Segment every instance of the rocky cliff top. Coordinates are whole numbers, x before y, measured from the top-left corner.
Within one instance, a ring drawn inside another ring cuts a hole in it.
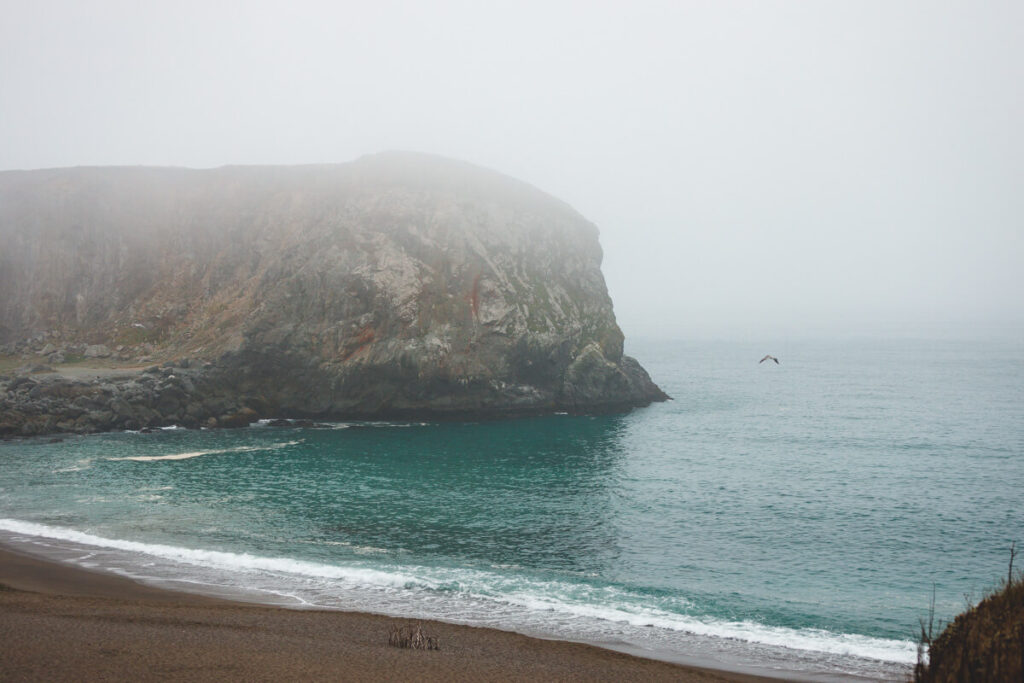
[[[636,362],[622,356],[622,339],[600,269],[601,255],[596,228],[566,204],[520,181],[464,163],[421,154],[383,153],[345,164],[280,167],[229,167],[207,170],[132,167],[59,169],[0,173],[0,344],[13,353],[48,344],[59,353],[100,348],[125,358],[190,359],[210,362],[209,374],[272,411],[306,416],[612,409],[640,405],[663,397]]]

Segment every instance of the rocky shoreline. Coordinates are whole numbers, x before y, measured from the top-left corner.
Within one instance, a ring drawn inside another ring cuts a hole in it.
[[[259,418],[257,412],[239,400],[217,391],[205,377],[202,369],[191,369],[166,365],[95,377],[72,378],[46,368],[37,368],[34,373],[0,377],[0,438],[25,437],[59,433],[90,433],[119,430],[138,430],[176,425],[187,427],[242,427]]]
[[[0,376],[0,439],[20,438],[59,434],[83,434],[127,430],[146,430],[174,426],[192,429],[241,428],[261,420],[270,420],[269,426],[322,427],[318,420],[416,419],[433,420],[473,419],[495,419],[562,412],[579,413],[623,412],[637,405],[629,400],[585,407],[560,404],[515,406],[511,401],[502,408],[440,408],[451,404],[450,396],[438,395],[439,408],[362,410],[312,413],[284,405],[262,393],[239,391],[236,383],[229,380],[224,367],[206,361],[197,367],[187,360],[146,367],[76,368],[81,374],[75,377],[66,367],[58,369],[36,363],[20,367],[12,374]]]

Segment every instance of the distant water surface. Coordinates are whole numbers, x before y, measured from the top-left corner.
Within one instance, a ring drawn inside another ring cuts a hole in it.
[[[586,417],[562,416],[478,423],[346,423],[324,431],[259,427],[229,431],[164,430],[155,434],[124,433],[0,444],[0,532],[6,540],[87,566],[97,566],[165,585],[294,606],[319,606],[445,619],[591,642],[665,659],[821,680],[851,677],[899,679],[915,660],[914,636],[935,587],[937,616],[948,620],[1005,573],[1010,540],[1024,540],[1024,345],[1019,343],[873,342],[784,342],[771,347],[734,343],[634,343],[630,349],[675,400],[622,416]],[[770,351],[782,364],[756,362]]]

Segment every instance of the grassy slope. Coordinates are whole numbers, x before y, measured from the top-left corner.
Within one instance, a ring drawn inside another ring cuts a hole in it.
[[[1024,575],[1018,574],[1015,579],[1005,582],[1003,587],[957,617],[930,644],[928,666],[918,664],[914,680],[928,683],[954,681],[1024,681]]]

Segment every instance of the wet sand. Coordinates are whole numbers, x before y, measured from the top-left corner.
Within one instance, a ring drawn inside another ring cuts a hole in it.
[[[440,651],[401,650],[387,645],[389,629],[410,621],[356,612],[296,610],[250,605],[155,588],[118,576],[28,556],[10,548],[0,547],[0,679],[7,681],[121,680],[258,681],[304,680],[361,681],[396,680],[441,681],[764,681],[769,679],[648,660],[584,644],[536,639],[504,631],[421,621],[425,634],[439,638]]]

